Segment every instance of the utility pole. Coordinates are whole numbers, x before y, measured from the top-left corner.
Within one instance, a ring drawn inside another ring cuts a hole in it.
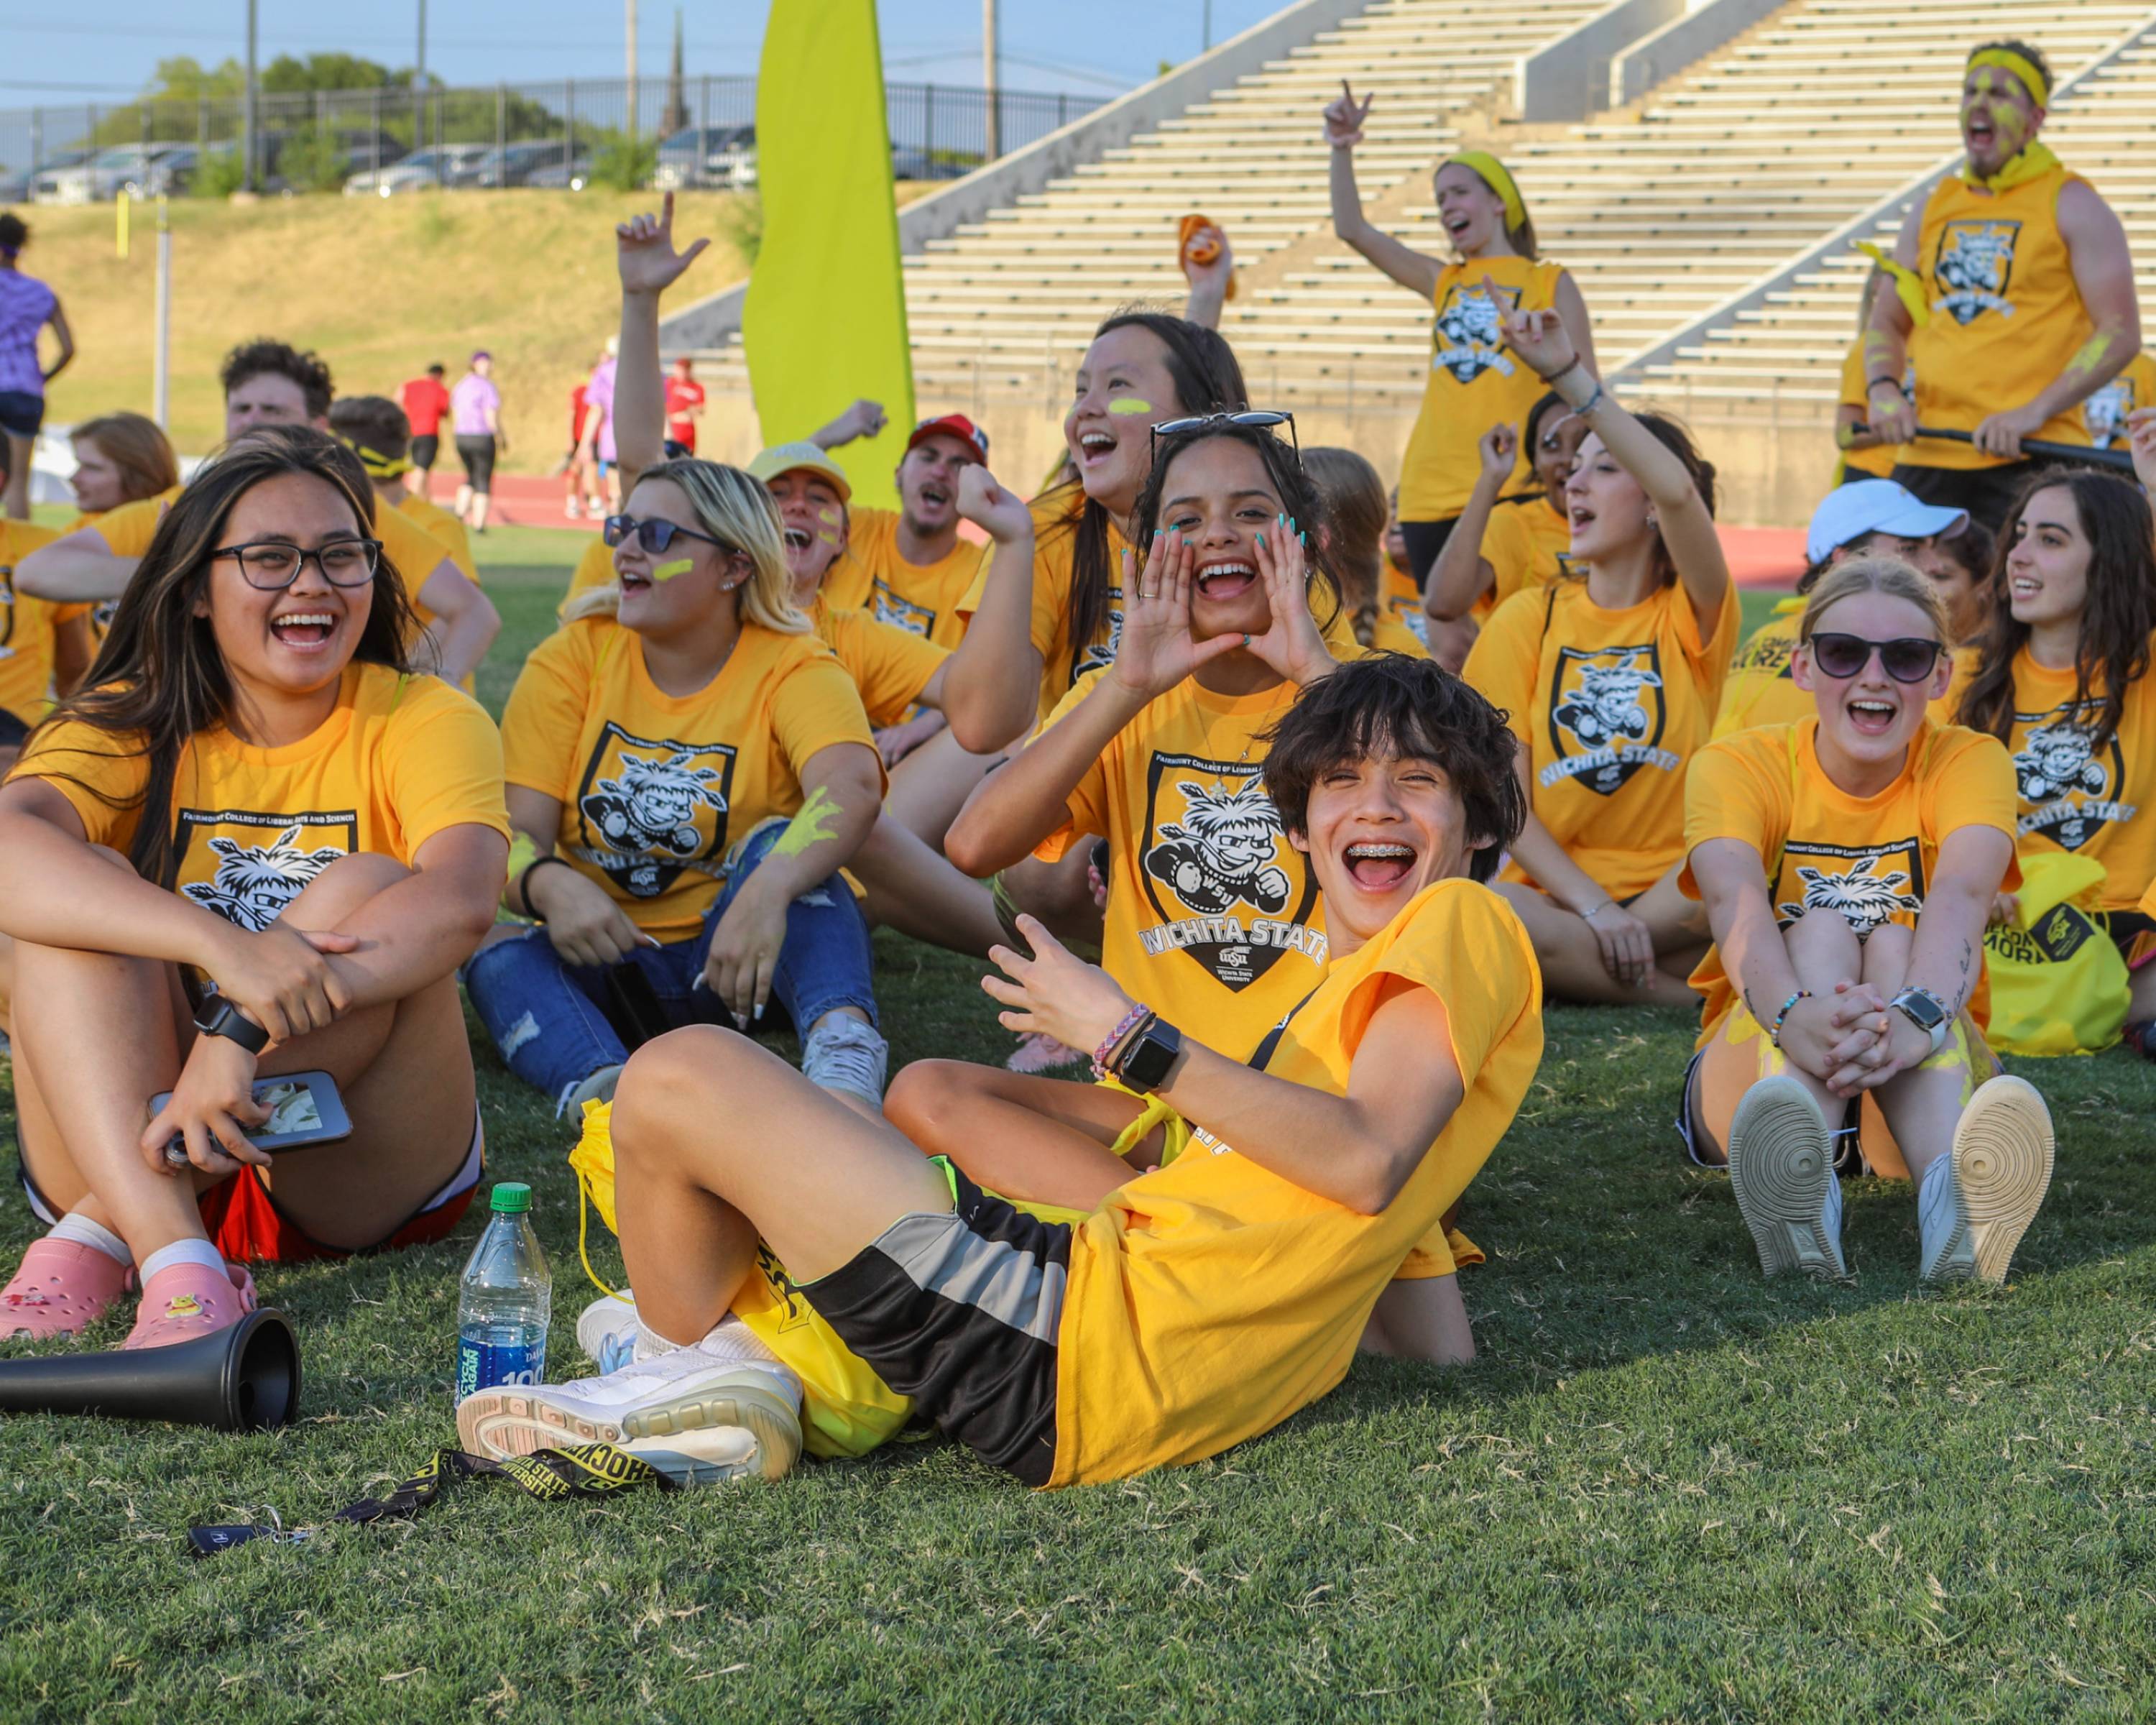
[[[633,141],[639,134],[638,0],[625,0],[626,54],[626,134]]]
[[[983,0],[983,72],[985,101],[985,160],[992,162],[1000,157],[999,76],[997,36],[998,0]]]
[[[426,82],[427,0],[418,0],[417,45],[413,87],[416,90],[424,90]],[[415,148],[419,141],[415,132]]]
[[[258,0],[247,0],[245,81],[243,115],[244,188],[251,193],[258,190],[256,169],[258,121],[257,109],[257,50]]]
[[[1212,45],[1212,28],[1213,9],[1212,0],[1203,0],[1202,11],[1202,51],[1209,52]]]

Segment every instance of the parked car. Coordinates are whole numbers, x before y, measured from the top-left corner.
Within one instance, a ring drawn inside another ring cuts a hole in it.
[[[0,176],[0,204],[31,203],[35,180],[45,175],[73,167],[85,162],[92,152],[82,148],[56,152],[33,168],[26,168],[16,173]]]
[[[373,194],[386,198],[456,182],[458,174],[489,153],[489,146],[466,142],[419,150],[394,161],[393,166],[385,165],[378,174],[367,167],[349,176],[343,189],[346,195]]]
[[[185,146],[173,144],[142,146],[138,144],[110,147],[70,167],[47,169],[34,178],[32,188],[33,201],[46,203],[79,204],[112,200],[123,187],[138,193],[160,162]]]
[[[589,182],[591,164],[588,152],[579,148],[574,162],[565,162],[536,170],[529,175],[524,183],[530,188],[583,191]]]
[[[670,190],[690,187],[726,188],[744,187],[756,183],[756,136],[753,125],[689,127],[672,134],[661,143],[653,182],[655,189]]]
[[[215,146],[207,153],[196,146],[176,146],[151,165],[141,180],[128,186],[131,195],[181,196],[187,194],[205,160],[218,154]]]
[[[891,154],[893,178],[900,180],[932,181],[959,179],[973,170],[972,166],[941,154],[933,154],[914,146],[894,146]]]
[[[572,160],[567,142],[557,140],[517,142],[488,151],[459,171],[449,182],[453,187],[470,189],[530,185],[533,174],[564,165],[588,170],[590,151],[579,144]]]

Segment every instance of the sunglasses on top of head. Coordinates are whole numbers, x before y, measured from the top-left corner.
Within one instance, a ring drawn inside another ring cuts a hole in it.
[[[1291,444],[1299,460],[1299,444],[1293,413],[1286,411],[1248,409],[1183,417],[1163,422],[1150,427],[1149,453],[1156,452],[1158,441],[1163,436],[1172,436],[1224,425],[1250,429],[1268,429],[1285,424],[1289,429]]]
[[[663,554],[677,538],[691,540],[716,547],[723,552],[731,553],[737,549],[726,541],[659,519],[639,519],[624,513],[607,517],[603,525],[603,541],[608,547],[618,547],[634,537],[647,554]]]
[[[1900,638],[1878,642],[1850,634],[1822,632],[1811,635],[1808,643],[1815,665],[1825,675],[1840,680],[1861,675],[1876,650],[1888,678],[1905,685],[1919,684],[1930,676],[1943,649],[1940,641],[1919,638]]]

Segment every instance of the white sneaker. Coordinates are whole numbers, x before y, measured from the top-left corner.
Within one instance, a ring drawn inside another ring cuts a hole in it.
[[[580,1121],[584,1105],[591,1101],[612,1102],[623,1068],[622,1062],[602,1065],[578,1082],[565,1087],[557,1104],[557,1116]]]
[[[1974,1278],[1994,1285],[2003,1284],[2015,1248],[2041,1207],[2054,1167],[2055,1140],[2051,1118],[2040,1092],[2021,1078],[1999,1076],[1980,1086],[1961,1117],[1948,1154],[1928,1169],[1918,1194],[1921,1275],[1928,1281]]]
[[[497,1459],[582,1442],[612,1444],[685,1484],[710,1485],[754,1477],[773,1481],[786,1475],[800,1455],[799,1380],[783,1368],[716,1361],[692,1349],[682,1349],[612,1373],[551,1386],[498,1386],[469,1395],[456,1409],[459,1436],[466,1448]]]
[[[1816,1099],[1799,1083],[1784,1075],[1763,1078],[1747,1091],[1736,1111],[1730,1133],[1728,1169],[1737,1201],[1757,1246],[1763,1273],[1771,1277],[1788,1269],[1837,1280],[1847,1275],[1840,1242],[1843,1212],[1840,1185],[1833,1170],[1831,1138]]]
[[[608,1293],[593,1301],[580,1315],[576,1327],[576,1341],[603,1377],[633,1362],[635,1345],[641,1330],[632,1290],[623,1290],[619,1296]]]
[[[834,1012],[820,1020],[804,1039],[802,1066],[803,1075],[821,1088],[859,1097],[880,1110],[888,1064],[888,1045],[875,1028],[863,1020]]]

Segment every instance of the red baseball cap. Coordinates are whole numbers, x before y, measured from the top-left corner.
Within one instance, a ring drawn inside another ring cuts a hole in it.
[[[921,421],[911,434],[906,449],[909,452],[930,436],[940,434],[952,436],[967,445],[977,461],[985,465],[988,460],[988,440],[987,434],[965,416],[955,413]]]

